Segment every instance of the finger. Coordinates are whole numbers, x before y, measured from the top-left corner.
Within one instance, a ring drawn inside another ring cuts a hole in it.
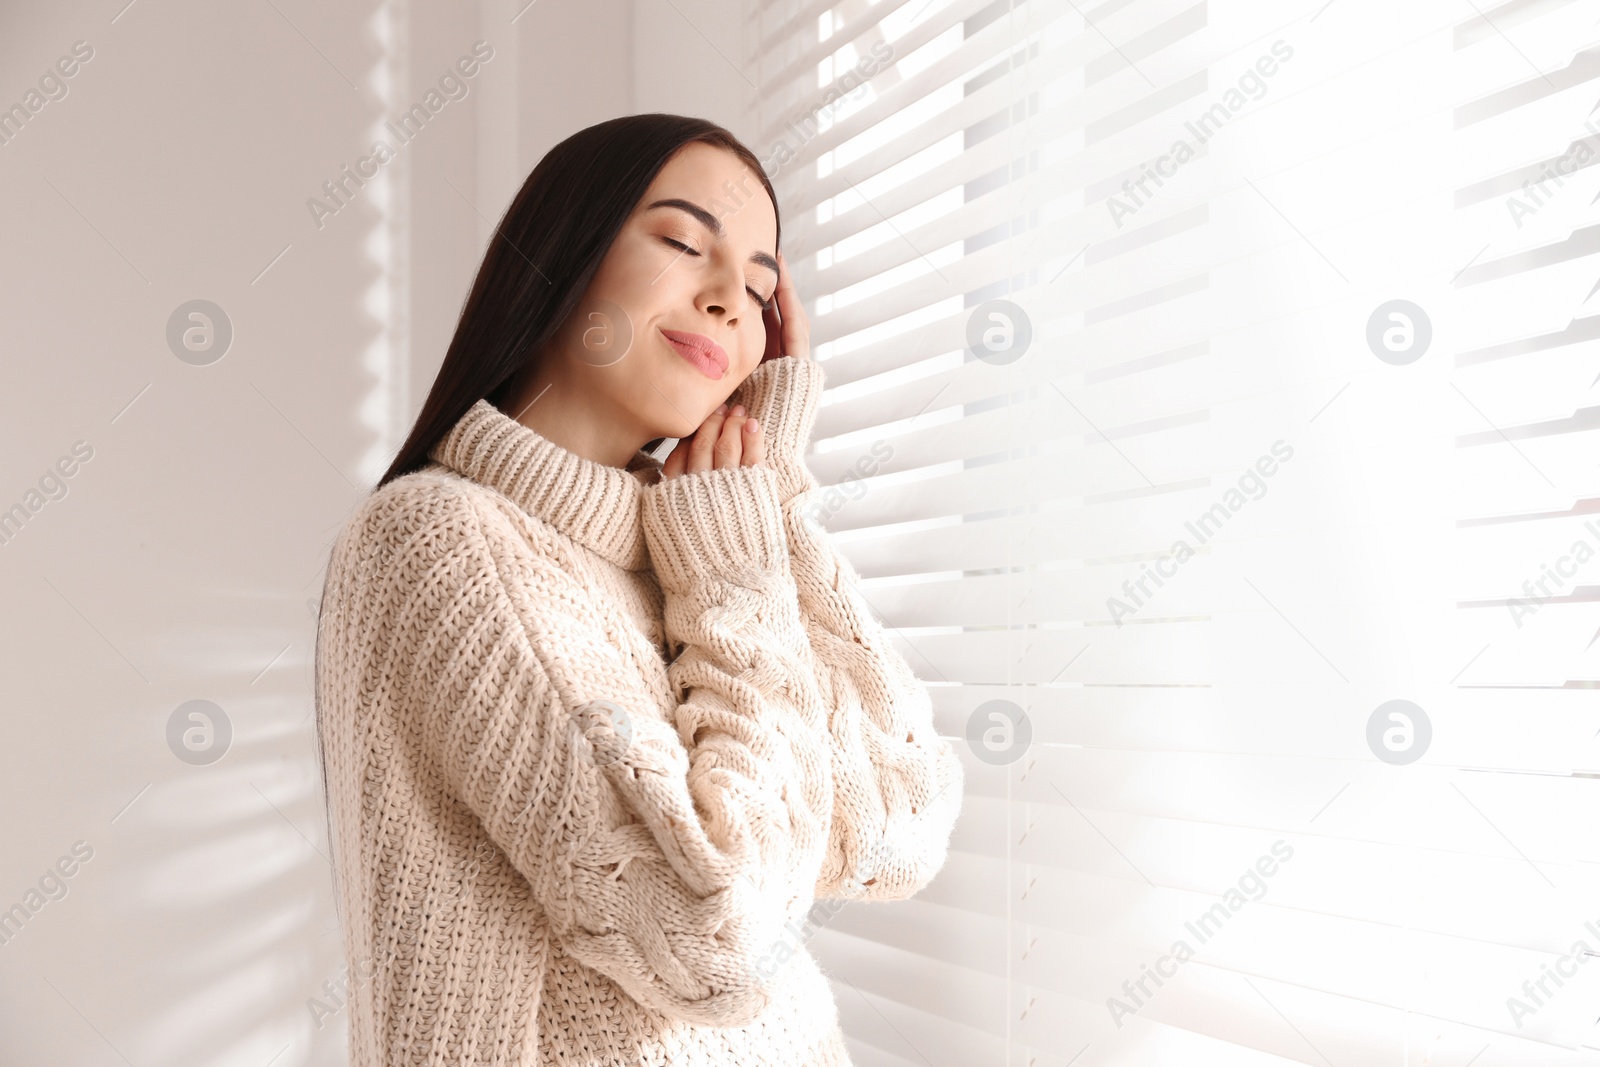
[[[738,466],[742,458],[742,426],[749,418],[743,414],[742,408],[736,407],[737,415],[730,413],[725,419],[718,435],[713,454],[715,469]]]
[[[712,453],[724,419],[725,405],[710,414],[693,436],[686,469],[689,474],[712,469]]]
[[[689,449],[689,439],[680,439],[675,445],[673,449],[663,464],[662,474],[663,478],[676,477],[684,473],[686,460]]]
[[[753,417],[744,420],[741,430],[743,442],[742,448],[741,465],[746,466],[760,465],[764,459],[764,435],[757,420]]]
[[[778,285],[775,294],[775,302],[782,324],[781,337],[783,354],[802,359],[809,358],[809,323],[796,289],[785,257],[780,250],[777,257],[780,265]]]

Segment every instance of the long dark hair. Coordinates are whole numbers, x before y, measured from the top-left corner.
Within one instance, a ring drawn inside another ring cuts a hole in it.
[[[426,465],[429,451],[480,398],[504,410],[531,359],[554,334],[577,305],[618,232],[663,166],[684,146],[699,141],[734,152],[757,174],[777,210],[777,196],[758,158],[728,130],[705,119],[650,112],[612,119],[582,129],[550,149],[529,175],[498,225],[465,303],[453,337],[413,428],[375,489]],[[314,693],[318,757],[326,800],[329,796],[326,759],[322,747],[324,709]],[[314,673],[320,670],[320,617],[314,655]],[[325,804],[330,846],[334,841],[331,804]]]
[[[660,112],[619,117],[587,127],[554,146],[535,167],[507,210],[487,250],[442,363],[413,428],[377,487],[423,466],[431,449],[481,397],[504,410],[534,355],[556,333],[581,298],[620,229],[665,163],[688,143],[702,142],[729,150],[746,162],[759,178],[777,210],[777,197],[759,159],[727,129],[707,120]]]

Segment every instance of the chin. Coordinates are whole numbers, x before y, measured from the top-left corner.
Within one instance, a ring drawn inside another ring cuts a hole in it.
[[[653,380],[658,384],[648,392],[661,426],[668,436],[682,438],[693,434],[710,414],[734,391],[740,380],[731,370],[718,380],[709,379],[680,360],[675,364],[660,368]]]
[[[692,436],[720,401],[707,402],[703,397],[689,394],[685,391],[665,396],[651,391],[656,405],[651,413],[655,418],[651,420],[654,427],[654,436],[678,439],[682,439]]]

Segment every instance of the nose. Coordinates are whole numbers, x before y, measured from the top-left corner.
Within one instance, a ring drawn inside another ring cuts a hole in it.
[[[725,320],[728,326],[736,327],[739,321],[736,312],[730,312],[731,308],[737,307],[739,294],[742,289],[743,281],[736,268],[729,265],[714,273],[707,281],[702,297],[702,310],[718,320]]]

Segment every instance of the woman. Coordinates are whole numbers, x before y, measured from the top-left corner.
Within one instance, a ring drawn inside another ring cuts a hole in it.
[[[855,574],[804,511],[818,484],[801,459],[823,388],[823,369],[809,357],[807,322],[779,249],[776,198],[755,156],[719,125],[660,113],[619,118],[583,130],[550,150],[513,201],[482,264],[432,391],[397,459],[336,540],[324,588],[317,657],[318,722],[350,986],[352,1064],[848,1065],[829,984],[803,945],[816,901],[905,899],[941,868],[962,795],[962,763],[934,730],[929,696],[851,585]],[[652,450],[670,437],[678,440],[663,463]]]

